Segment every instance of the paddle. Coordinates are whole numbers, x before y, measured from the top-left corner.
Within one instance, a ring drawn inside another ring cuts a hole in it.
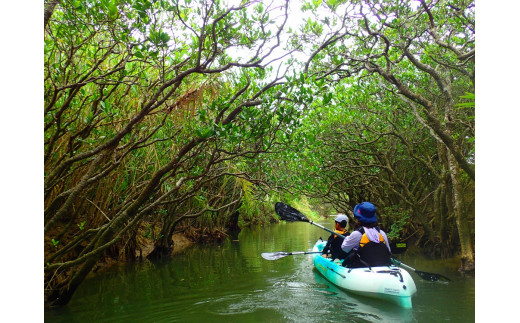
[[[413,271],[419,276],[423,279],[426,280],[434,282],[439,281],[443,282],[447,282],[451,281],[450,279],[442,275],[426,272],[420,271],[399,261],[395,259],[391,258],[392,263],[393,263],[398,266],[402,266],[408,269]]]
[[[284,257],[291,255],[310,254],[315,254],[320,253],[321,255],[321,251],[306,252],[300,251],[296,251],[298,252],[281,252],[263,253],[261,254],[264,259],[269,260],[277,260]],[[336,272],[334,269],[330,268],[327,269],[335,273],[344,278],[346,278],[345,276],[340,273]]]
[[[322,253],[320,251],[306,252],[302,251],[290,252],[286,252],[280,251],[282,252],[262,253],[261,255],[264,259],[269,260],[277,260],[284,257],[291,255],[313,254],[320,253]]]
[[[321,228],[333,234],[335,234],[343,238],[346,237],[310,220],[306,217],[300,212],[294,208],[281,202],[277,202],[275,205],[275,210],[278,215],[283,219],[291,222],[295,221],[306,222]],[[420,277],[425,280],[431,281],[433,282],[438,281],[447,282],[451,280],[446,277],[439,274],[425,272],[419,271],[403,263],[391,258],[391,261],[398,266],[402,266],[409,269],[413,271]]]

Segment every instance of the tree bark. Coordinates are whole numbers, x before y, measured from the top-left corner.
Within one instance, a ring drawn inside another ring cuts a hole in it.
[[[59,3],[61,1],[57,0],[51,0],[46,2],[44,6],[44,30],[46,29],[52,15],[56,7]]]
[[[463,201],[462,186],[460,182],[460,172],[456,161],[452,154],[448,151],[448,157],[450,168],[450,173],[453,186],[453,197],[454,201],[453,206],[454,207],[453,212],[454,212],[458,231],[461,248],[461,266],[459,270],[462,272],[471,272],[475,270],[475,264],[473,246],[471,239],[470,227],[466,218],[467,218],[463,211]]]

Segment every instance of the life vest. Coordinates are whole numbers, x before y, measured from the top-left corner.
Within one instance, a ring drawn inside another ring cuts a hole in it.
[[[340,238],[337,234],[343,235],[341,236],[346,236],[350,233],[345,229],[343,230],[336,230],[333,232],[338,233],[336,234],[331,234],[331,235],[328,240],[327,243],[322,252],[324,254],[329,252],[329,250],[331,254],[331,258],[336,259],[344,259],[347,255],[348,254],[341,249],[341,248],[344,238]]]
[[[369,240],[367,236],[363,227],[357,229],[362,235],[360,242],[360,245],[356,253],[358,256],[351,259],[349,267],[354,268],[378,266],[387,266],[391,265],[391,254],[389,251],[385,241],[378,227],[374,227],[379,233],[379,243],[374,242]]]
[[[345,229],[341,230],[334,230],[334,232],[341,235],[346,236],[348,235],[348,231]],[[335,235],[334,234],[334,238],[336,238],[339,236]]]

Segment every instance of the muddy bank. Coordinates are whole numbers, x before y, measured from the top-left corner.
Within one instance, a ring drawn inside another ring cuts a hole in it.
[[[91,273],[95,273],[100,272],[114,266],[136,261],[149,261],[147,257],[154,249],[154,241],[151,239],[144,239],[139,242],[139,247],[135,248],[135,254],[129,256],[129,255],[124,254],[124,248],[120,248],[117,253],[119,255],[108,255],[102,258],[94,267]],[[173,245],[173,249],[170,255],[174,255],[179,253],[195,244],[196,243],[182,233],[177,233],[172,236]]]
[[[174,255],[179,253],[195,243],[187,237],[181,233],[177,233],[172,236],[173,245],[173,249],[170,255]],[[147,244],[143,244],[140,248],[136,250],[136,259],[145,259],[154,249],[154,242],[150,240]]]

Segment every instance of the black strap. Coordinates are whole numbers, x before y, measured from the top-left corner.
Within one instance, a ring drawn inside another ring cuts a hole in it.
[[[364,265],[366,266],[371,270],[372,270],[370,265],[368,263],[361,259],[361,257],[359,257],[359,261]]]
[[[357,250],[353,249],[347,255],[347,256],[343,262],[342,265],[346,267],[346,266],[351,264],[351,262],[352,258],[357,257],[357,258],[360,262],[371,270],[371,266],[368,263],[361,259],[360,255],[359,255]]]
[[[366,233],[365,232],[364,227],[362,226],[356,229],[356,231],[358,231],[362,234]],[[380,228],[377,226],[372,227],[374,228],[379,232],[380,232]]]

